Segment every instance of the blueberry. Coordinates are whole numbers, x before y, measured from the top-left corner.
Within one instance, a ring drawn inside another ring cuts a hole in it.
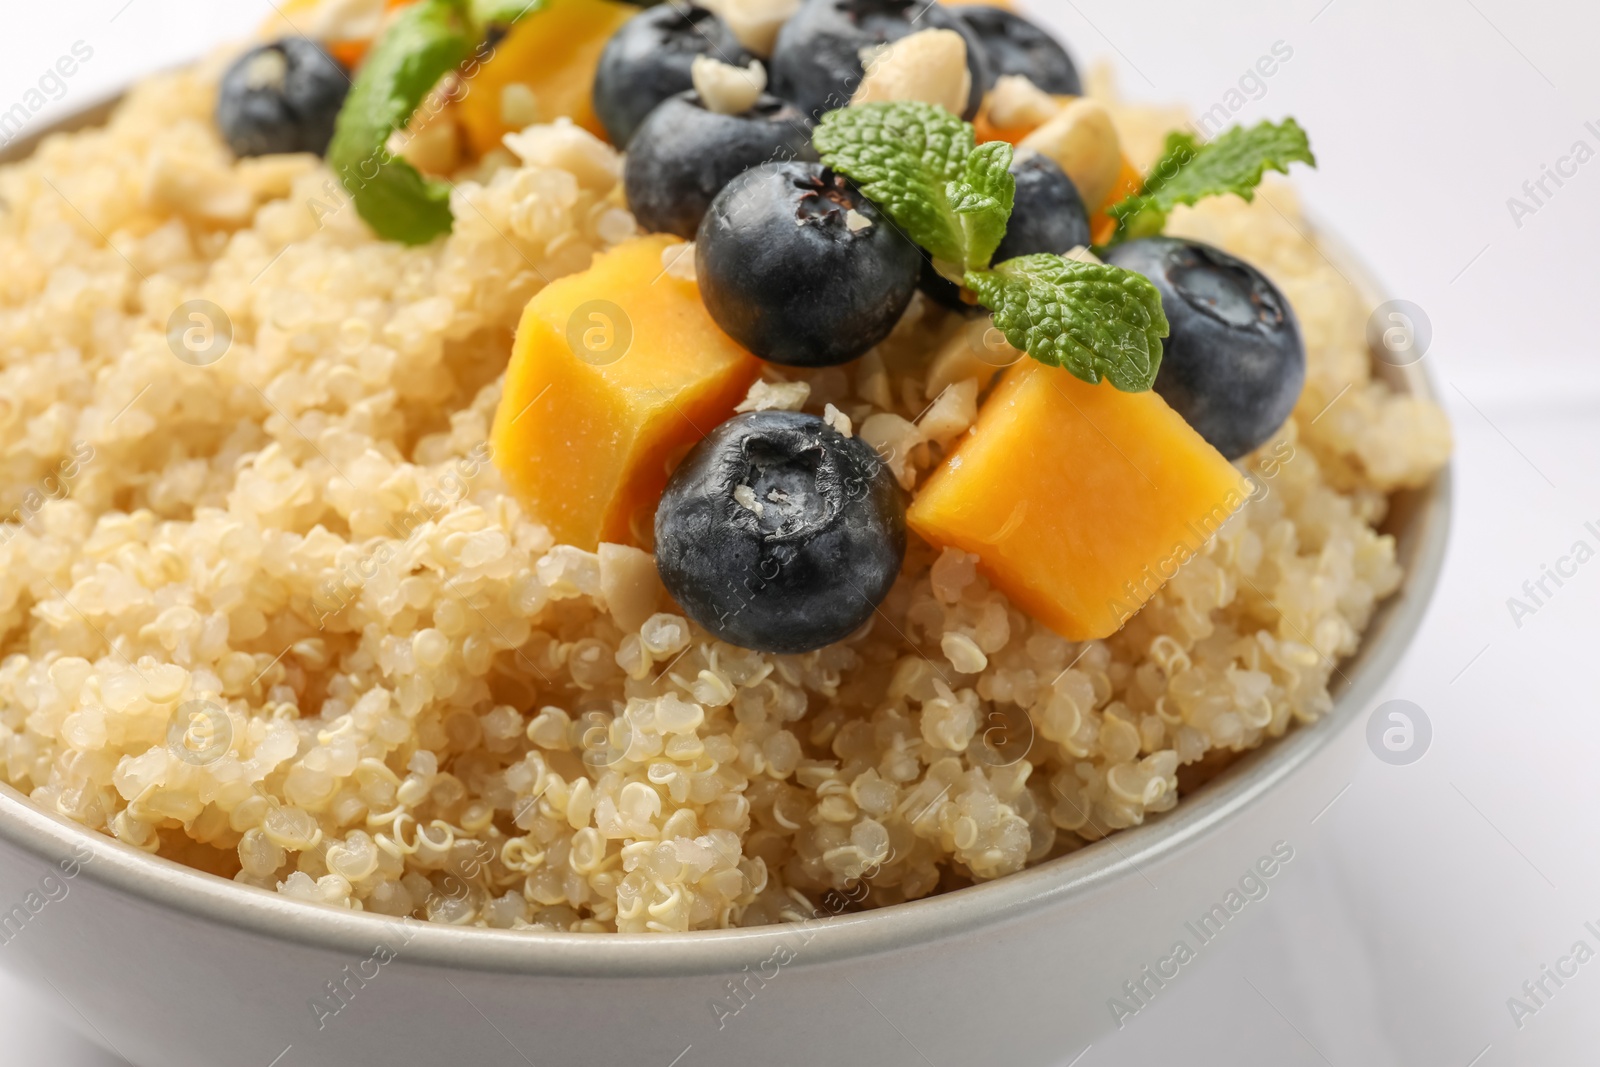
[[[932,0],[806,0],[779,32],[771,62],[773,91],[815,118],[847,105],[865,73],[862,52],[926,29],[946,29],[960,33],[967,40],[967,57],[972,83],[964,118],[975,117],[990,79],[986,54],[979,38],[961,17]]]
[[[655,521],[656,561],[664,585],[687,615],[724,642],[764,652],[790,654],[811,651],[847,637],[869,619],[897,577],[906,550],[905,496],[876,452],[859,438],[846,438],[815,415],[771,410],[746,413],[721,424],[688,455],[667,484]]]
[[[739,175],[717,195],[699,228],[696,244],[697,275],[704,304],[721,329],[762,359],[795,366],[817,367],[848,363],[885,338],[898,322],[916,288],[921,252],[847,180],[818,164],[799,161],[763,164]]]
[[[1014,161],[1009,170],[1016,179],[1016,197],[1005,235],[992,260],[998,263],[1023,255],[1044,253],[1063,254],[1092,243],[1088,212],[1076,186],[1056,162],[1044,154],[1024,151]]]
[[[306,152],[323,155],[333,135],[336,119],[351,85],[345,69],[315,42],[301,37],[289,37],[258,47],[242,55],[222,76],[214,118],[223,137],[237,157]]]
[[[594,110],[614,146],[625,147],[650,112],[668,98],[692,89],[691,67],[695,57],[704,55],[734,66],[746,66],[752,58],[718,17],[704,8],[675,2],[646,9],[623,24],[608,41],[600,57],[592,88]]]
[[[626,156],[624,179],[629,206],[645,230],[693,238],[714,197],[728,182],[753,166],[773,160],[815,160],[810,121],[794,108],[772,96],[763,95],[752,109],[737,115],[720,114],[706,109],[694,91],[673,96],[654,109],[635,133]]]
[[[1108,251],[1105,261],[1148,277],[1159,291],[1171,328],[1154,389],[1229,460],[1244,456],[1268,440],[1291,414],[1305,380],[1305,353],[1298,322],[1286,297],[1254,267],[1214,247],[1195,241],[1159,237],[1129,241]]]
[[[1048,157],[1035,152],[1018,154],[1009,170],[1016,179],[1016,200],[1005,235],[991,262],[998,264],[1019,256],[1042,253],[1065,254],[1080,246],[1087,247],[1092,243],[1087,211],[1076,187],[1058,164]],[[921,284],[925,293],[943,305],[959,310],[970,310],[973,306],[962,299],[961,289],[933,270],[931,261],[925,261]]]
[[[988,88],[1002,75],[1024,75],[1046,93],[1076,96],[1083,95],[1081,79],[1071,58],[1057,41],[1031,21],[998,6],[963,6],[960,14],[980,38],[986,49],[991,78]]]

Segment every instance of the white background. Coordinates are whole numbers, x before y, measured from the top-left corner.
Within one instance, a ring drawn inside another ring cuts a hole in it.
[[[1433,721],[1433,746],[1421,763],[1396,769],[1365,757],[1349,789],[1316,825],[1292,874],[1208,960],[1202,977],[1174,987],[1119,1034],[1086,1050],[1063,1049],[1062,1063],[1140,1065],[1176,1056],[1188,1064],[1505,1066],[1591,1064],[1600,1030],[1600,961],[1591,962],[1518,1030],[1505,1000],[1585,935],[1583,922],[1600,919],[1600,818],[1594,785],[1600,760],[1600,710],[1594,678],[1600,563],[1590,564],[1517,629],[1505,602],[1581,537],[1599,545],[1583,524],[1600,520],[1600,365],[1595,338],[1600,275],[1600,160],[1591,161],[1518,227],[1506,201],[1581,138],[1600,151],[1600,10],[1572,0],[1036,0],[1032,10],[1056,28],[1081,60],[1109,58],[1129,96],[1209,108],[1278,40],[1295,52],[1237,120],[1295,115],[1312,133],[1321,168],[1297,176],[1312,209],[1366,258],[1391,291],[1425,308],[1435,332],[1429,357],[1457,432],[1458,509],[1444,585],[1422,636],[1383,696],[1416,701]],[[264,0],[74,0],[69,4],[13,4],[0,43],[0,111],[14,103],[77,40],[96,52],[40,123],[148,71],[182,60],[252,26],[271,6]],[[53,1019],[71,1009],[0,977],[0,1032],[8,1034],[8,1064],[112,1065]]]

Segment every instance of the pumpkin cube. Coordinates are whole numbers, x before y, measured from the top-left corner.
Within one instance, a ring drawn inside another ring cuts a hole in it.
[[[967,436],[924,485],[909,510],[908,523],[925,541],[974,553],[985,576],[1021,608],[1071,641],[1104,638],[1117,631],[1249,496],[1249,481],[1154,392],[1124,393],[1105,382],[1091,386],[1065,371],[1024,358],[1006,372]]]
[[[494,461],[530,516],[547,525],[558,541],[593,551],[600,542],[649,546],[654,514],[671,466],[710,430],[731,416],[759,373],[759,362],[719,329],[706,311],[696,285],[664,271],[663,252],[683,242],[665,234],[631,240],[596,258],[590,269],[552,283],[530,301],[520,322],[493,431]]]
[[[604,140],[606,135],[592,108],[591,93],[600,55],[615,30],[641,10],[637,6],[612,0],[553,0],[519,20],[467,80],[468,92],[459,107],[459,117],[474,151],[481,155],[499,146],[504,135],[536,122],[549,123],[563,116]]]

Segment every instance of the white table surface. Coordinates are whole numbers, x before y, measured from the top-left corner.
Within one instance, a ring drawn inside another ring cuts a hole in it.
[[[1131,96],[1210,107],[1278,40],[1295,52],[1236,120],[1295,115],[1313,134],[1321,169],[1297,174],[1308,203],[1374,266],[1394,294],[1424,307],[1435,329],[1430,356],[1457,432],[1457,515],[1444,583],[1424,632],[1384,695],[1414,701],[1431,717],[1435,736],[1426,758],[1405,768],[1365,759],[1350,788],[1312,829],[1291,876],[1208,956],[1199,977],[1174,985],[1116,1036],[1062,1055],[1084,1067],[1148,1064],[1178,1054],[1187,1065],[1558,1065],[1594,1063],[1600,1028],[1600,961],[1589,964],[1519,1030],[1505,1002],[1569,947],[1600,914],[1600,812],[1594,802],[1600,731],[1593,667],[1600,628],[1600,565],[1585,568],[1518,630],[1505,602],[1581,537],[1600,512],[1600,377],[1594,317],[1600,272],[1600,160],[1590,162],[1518,226],[1506,201],[1581,139],[1600,150],[1600,68],[1591,55],[1600,29],[1595,5],[1567,0],[1036,0],[1033,10],[1055,26],[1081,59],[1109,57]],[[77,0],[10,11],[0,43],[0,110],[10,107],[73,42],[87,42],[95,54],[38,122],[146,71],[192,56],[270,10],[266,0]],[[106,1067],[117,1062],[79,1040],[59,1018],[71,1009],[0,974],[0,1033],[7,1034],[4,1063]]]

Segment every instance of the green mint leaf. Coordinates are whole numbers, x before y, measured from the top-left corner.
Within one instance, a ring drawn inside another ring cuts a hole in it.
[[[1253,127],[1235,126],[1208,143],[1200,144],[1189,133],[1170,133],[1163,155],[1151,169],[1142,194],[1124,199],[1108,210],[1119,223],[1118,239],[1128,239],[1160,233],[1172,208],[1179,204],[1192,204],[1211,196],[1234,194],[1248,201],[1254,198],[1255,190],[1269,169],[1285,174],[1293,161],[1317,165],[1305,132],[1292,117],[1277,125],[1266,120]]]
[[[938,260],[958,265],[968,264],[966,225],[951,200],[950,185],[963,183],[975,142],[973,127],[939,106],[914,102],[877,102],[835,110],[824,115],[814,134],[814,144],[824,164],[851,179],[911,239]]]
[[[456,0],[422,0],[401,10],[362,64],[337,120],[327,155],[328,163],[351,195],[359,214],[382,238],[420,245],[449,232],[453,222],[449,205],[450,183],[422,175],[405,160],[393,157],[385,147],[392,132],[405,126],[429,91],[470,53],[470,36]]]
[[[1047,253],[1011,258],[991,270],[969,272],[965,283],[994,314],[994,322],[1012,345],[1045,364],[1062,367],[1089,384],[1106,379],[1123,392],[1147,391],[1154,385],[1169,327],[1158,291],[1146,277],[1108,264],[1086,263]]]
[[[966,270],[982,270],[987,268],[1006,231],[1006,227],[1014,205],[1016,186],[1015,178],[1009,171],[1013,158],[1013,146],[1001,140],[979,145],[967,158],[961,178],[947,184],[946,195],[961,222],[966,250],[964,264]]]

